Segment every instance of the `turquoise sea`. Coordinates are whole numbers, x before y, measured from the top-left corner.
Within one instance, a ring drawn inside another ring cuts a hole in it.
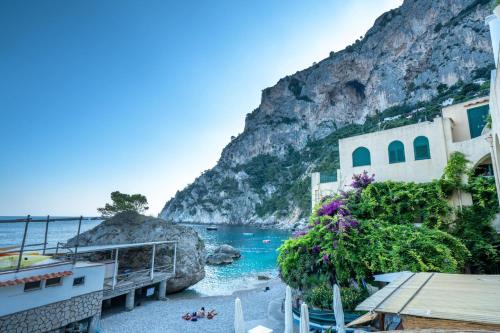
[[[257,275],[262,274],[273,276],[277,276],[276,262],[277,254],[277,249],[291,234],[287,231],[272,229],[265,229],[249,226],[233,226],[219,225],[217,231],[210,231],[206,230],[206,225],[190,225],[196,230],[204,241],[208,254],[219,245],[224,244],[228,244],[240,250],[242,257],[231,264],[222,266],[206,266],[206,278],[187,291],[196,292],[205,295],[212,295],[229,294],[233,291],[243,289],[250,288],[257,283]],[[264,243],[263,240],[269,240],[269,243]]]
[[[262,274],[273,276],[277,275],[276,265],[277,249],[285,239],[289,237],[290,233],[286,231],[273,229],[264,229],[251,226],[237,226],[219,225],[217,231],[210,231],[206,230],[207,225],[188,224],[193,227],[204,241],[208,253],[214,250],[218,245],[227,244],[234,246],[241,251],[242,257],[231,265],[217,266],[206,266],[206,278],[188,289],[185,294],[212,295],[229,294],[236,290],[250,288],[257,283],[257,275]],[[77,231],[78,221],[72,222],[51,222],[49,228],[49,235],[48,240],[49,246],[54,246],[59,242],[64,242],[75,235]],[[15,245],[21,244],[24,227],[24,223],[0,223],[0,247]],[[45,223],[30,223],[27,244],[42,243],[45,230]],[[82,232],[91,229],[102,221],[84,220],[82,224]],[[0,220],[15,218],[25,218],[23,217],[0,217]],[[270,242],[264,243],[264,239]]]

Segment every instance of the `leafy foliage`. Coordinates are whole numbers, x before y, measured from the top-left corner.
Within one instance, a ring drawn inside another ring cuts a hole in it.
[[[460,152],[453,152],[450,156],[449,162],[447,164],[444,170],[444,172],[440,180],[440,184],[445,192],[449,195],[456,190],[463,190],[465,187],[463,180],[464,177],[467,172],[467,165],[469,162],[466,158],[464,154]]]
[[[398,224],[421,223],[426,226],[432,228],[445,228],[450,222],[451,218],[450,214],[451,210],[444,194],[438,182],[424,183],[401,182],[385,181],[371,184],[364,189],[361,194],[360,200],[351,202],[350,206],[356,216],[365,219],[380,219],[391,224]]]
[[[494,272],[494,268],[500,261],[497,251],[494,246],[496,239],[496,233],[492,226],[491,222],[498,210],[498,206],[495,183],[493,177],[471,176],[466,188],[471,194],[473,199],[474,205],[470,207],[465,207],[460,211],[457,212],[457,217],[453,227],[451,233],[462,241],[471,252],[471,256],[466,267],[467,271],[475,273],[490,273]]]
[[[496,190],[493,178],[473,174],[468,168],[468,161],[462,153],[453,153],[440,180],[424,184],[393,182],[389,181],[376,183],[366,172],[353,177],[352,190],[321,201],[314,210],[307,228],[296,233],[279,248],[278,263],[282,279],[293,287],[303,290],[307,296],[319,306],[324,306],[326,301],[322,298],[326,288],[337,282],[344,288],[352,288],[356,283],[370,278],[373,274],[406,270],[417,272],[457,272],[490,273],[499,260],[494,244],[497,236],[490,223],[498,210]],[[449,196],[457,191],[466,191],[472,194],[474,205],[454,212],[448,203]],[[464,181],[468,174],[468,182]]]
[[[105,217],[109,217],[121,212],[132,211],[139,213],[143,213],[145,211],[149,209],[147,200],[145,196],[140,194],[133,194],[131,195],[119,192],[120,191],[113,191],[111,195],[112,204],[106,203],[104,208],[98,208],[97,211]]]
[[[359,185],[354,190],[320,202],[311,216],[309,227],[305,230],[297,233],[280,247],[278,261],[282,278],[292,287],[308,291],[320,285],[338,283],[344,288],[351,287],[353,279],[359,281],[366,279],[377,273],[407,270],[418,271],[457,272],[464,266],[469,252],[459,240],[447,233],[436,229],[438,223],[428,226],[417,227],[413,223],[414,217],[411,213],[403,216],[400,221],[387,221],[388,216],[387,209],[372,212],[371,218],[362,217],[357,213],[367,199],[365,194],[381,184],[390,186],[397,183],[388,182],[382,183],[371,183],[372,178],[366,175],[354,177],[354,184]]]
[[[333,290],[331,286],[327,284],[322,284],[305,292],[304,297],[305,302],[309,305],[318,308],[327,310],[333,308],[332,300]],[[367,290],[363,288],[348,287],[340,288],[341,292],[341,297],[343,305],[345,311],[354,311],[355,307],[363,300],[368,296]]]

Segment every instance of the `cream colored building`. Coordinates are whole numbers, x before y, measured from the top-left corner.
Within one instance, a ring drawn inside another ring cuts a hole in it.
[[[347,138],[339,140],[339,148],[340,168],[331,174],[312,173],[312,202],[313,206],[323,197],[349,188],[353,175],[366,171],[370,174],[375,174],[375,181],[382,181],[390,180],[397,181],[428,182],[440,178],[451,154],[456,151],[464,153],[473,166],[482,168],[487,172],[491,171],[490,149],[485,128],[489,105],[489,97],[482,97],[442,108],[442,117],[438,117],[433,120],[405,126]],[[467,205],[471,203],[470,195],[464,194],[451,200],[454,205]]]
[[[500,97],[500,78],[497,74],[497,70],[499,66],[500,29],[500,6],[497,6],[494,10],[494,14],[486,18],[487,25],[489,25],[495,64],[495,69],[491,71],[490,102],[491,126],[490,132],[488,135],[488,140],[490,144],[492,163],[495,175],[495,179],[497,188],[497,195],[499,195],[499,203],[500,201],[500,181],[499,177],[500,165],[500,103],[499,99]],[[500,228],[500,220],[498,225]]]

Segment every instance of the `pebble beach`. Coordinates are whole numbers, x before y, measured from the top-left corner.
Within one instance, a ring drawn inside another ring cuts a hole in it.
[[[241,299],[245,321],[250,328],[260,324],[264,324],[276,332],[283,331],[283,322],[276,318],[272,312],[279,312],[270,305],[274,304],[274,308],[278,307],[285,294],[285,286],[278,278],[259,284],[256,288],[249,290],[236,291],[231,295],[202,297],[182,294],[170,295],[167,301],[149,301],[143,303],[130,312],[123,311],[109,314],[104,313],[101,322],[101,332],[106,333],[142,332],[159,333],[189,333],[193,332],[216,333],[230,333],[234,331],[233,325],[234,319],[234,301],[237,296]],[[218,314],[214,319],[210,320],[205,318],[194,322],[186,321],[181,318],[183,314],[195,311],[203,306],[207,310],[215,309]],[[265,287],[269,287],[269,291],[264,291]]]

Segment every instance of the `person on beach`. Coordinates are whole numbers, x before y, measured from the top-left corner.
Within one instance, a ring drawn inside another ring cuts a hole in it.
[[[216,309],[213,309],[209,311],[207,315],[207,319],[209,319],[209,320],[214,318],[217,314],[215,310]]]
[[[196,316],[202,318],[206,317],[205,316],[205,309],[204,307],[200,307],[202,308],[196,312]]]

